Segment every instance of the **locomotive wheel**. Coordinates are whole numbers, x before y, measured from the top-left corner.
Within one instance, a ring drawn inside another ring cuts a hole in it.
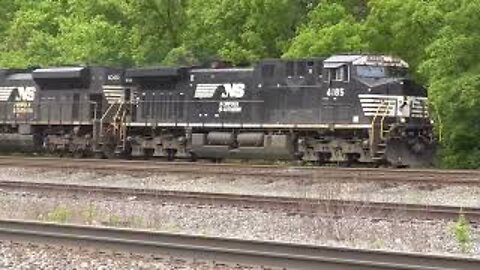
[[[188,154],[190,154],[189,161],[192,162],[196,162],[197,160],[197,155],[195,153],[191,152]]]
[[[318,161],[316,161],[316,165],[318,166],[322,166],[326,164],[329,160],[331,157],[332,156],[328,153],[317,152]]]
[[[84,151],[80,150],[77,150],[73,152],[73,158],[77,159],[81,159],[85,157],[85,155]]]
[[[352,162],[349,160],[345,161],[343,161],[338,163],[338,166],[344,168],[351,168],[353,166],[353,162]]]
[[[154,153],[154,149],[143,149],[143,159],[148,160],[152,158]]]
[[[342,162],[342,167],[350,168],[351,167],[355,164],[358,163],[359,155],[355,154],[348,154],[346,155],[347,159],[346,161]]]
[[[127,151],[129,150],[125,151],[124,151],[121,156],[122,156],[122,158],[127,160],[131,160],[133,159],[132,152],[133,151]]]
[[[116,157],[115,152],[115,146],[113,145],[104,145],[102,148],[103,153],[105,158],[108,159],[114,159]]]
[[[176,151],[175,149],[166,149],[167,155],[167,160],[169,161],[173,161],[175,159]]]

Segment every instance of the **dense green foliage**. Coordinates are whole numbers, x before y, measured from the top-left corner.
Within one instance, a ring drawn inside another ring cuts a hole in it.
[[[239,65],[251,63],[261,58],[322,56],[344,52],[373,52],[395,54],[410,62],[415,78],[428,85],[437,131],[441,140],[443,166],[480,168],[480,53],[480,0],[243,0],[0,0],[0,67],[17,67],[82,64],[125,66],[140,65],[192,65],[215,59],[223,59]]]

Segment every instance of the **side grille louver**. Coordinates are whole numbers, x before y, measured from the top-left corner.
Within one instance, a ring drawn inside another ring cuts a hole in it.
[[[359,95],[361,106],[365,116],[374,116],[379,114],[392,117],[396,116],[396,110],[397,98],[394,96],[367,95],[366,95]]]
[[[402,116],[420,118],[425,118],[429,117],[428,108],[427,97],[420,97],[408,96],[410,97],[398,96],[381,95],[371,94],[361,94],[357,97],[359,97],[363,112],[365,116],[374,116],[379,114],[382,115],[392,117]],[[401,115],[401,109],[397,107],[402,105],[402,103],[405,102],[405,98],[410,110],[409,115]]]
[[[108,86],[104,86],[103,89],[103,90],[105,97],[109,104],[118,103],[123,101],[124,99],[124,95],[125,91],[123,87]]]

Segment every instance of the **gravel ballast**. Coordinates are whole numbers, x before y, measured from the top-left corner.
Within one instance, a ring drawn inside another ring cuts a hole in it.
[[[23,270],[87,270],[95,269],[96,270],[165,270],[169,269],[190,270],[227,270],[260,269],[245,266],[227,265],[213,262],[191,261],[169,257],[152,256],[126,253],[110,252],[102,252],[86,249],[70,248],[42,245],[23,243],[15,243],[4,241],[0,241],[0,269]]]
[[[110,172],[112,173],[78,170],[47,170],[27,168],[5,167],[0,169],[0,180],[40,182],[124,187],[201,192],[231,193],[255,195],[278,196],[308,198],[354,200],[422,204],[447,205],[469,207],[480,207],[480,187],[476,186],[416,184],[391,184],[367,183],[363,182],[339,183],[332,179],[317,180],[313,179],[294,180],[270,178],[266,177],[258,178],[238,175],[224,176],[200,176],[176,174],[126,173]]]
[[[39,220],[53,222],[140,228],[176,233],[257,240],[267,240],[322,245],[342,246],[403,251],[435,253],[451,253],[456,254],[466,252],[475,256],[480,256],[480,229],[472,227],[467,228],[471,241],[464,251],[454,235],[454,223],[445,221],[397,220],[384,220],[355,217],[355,212],[347,213],[341,218],[326,217],[311,215],[293,215],[280,210],[265,211],[252,208],[247,209],[227,206],[222,207],[160,203],[155,201],[137,201],[135,197],[121,199],[117,198],[96,198],[80,195],[70,195],[50,197],[46,194],[3,192],[0,196],[0,218]]]
[[[168,232],[257,240],[268,240],[299,243],[416,252],[460,254],[466,253],[480,258],[480,229],[472,226],[461,229],[467,231],[469,240],[462,246],[457,239],[454,221],[437,220],[433,221],[415,220],[386,220],[356,217],[355,212],[347,213],[342,218],[323,217],[319,215],[295,215],[279,210],[246,209],[232,206],[188,205],[151,201],[139,201],[134,197],[116,198],[66,194],[58,196],[40,193],[10,192],[0,190],[0,218],[36,220],[55,222],[149,229]],[[321,181],[312,179],[294,180],[250,177],[238,175],[224,176],[197,176],[189,174],[168,174],[103,172],[63,169],[50,170],[26,168],[4,168],[0,169],[0,181],[20,181],[88,185],[202,192],[231,193],[257,195],[376,201],[381,202],[415,203],[480,207],[480,188],[473,186],[441,186],[413,184],[409,185],[366,183],[336,183],[333,178]]]

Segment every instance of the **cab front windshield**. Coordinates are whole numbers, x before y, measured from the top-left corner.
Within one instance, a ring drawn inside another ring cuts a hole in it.
[[[358,77],[371,78],[400,78],[407,77],[409,71],[405,68],[400,67],[378,66],[373,66],[363,65],[361,66],[356,66],[356,72]]]

